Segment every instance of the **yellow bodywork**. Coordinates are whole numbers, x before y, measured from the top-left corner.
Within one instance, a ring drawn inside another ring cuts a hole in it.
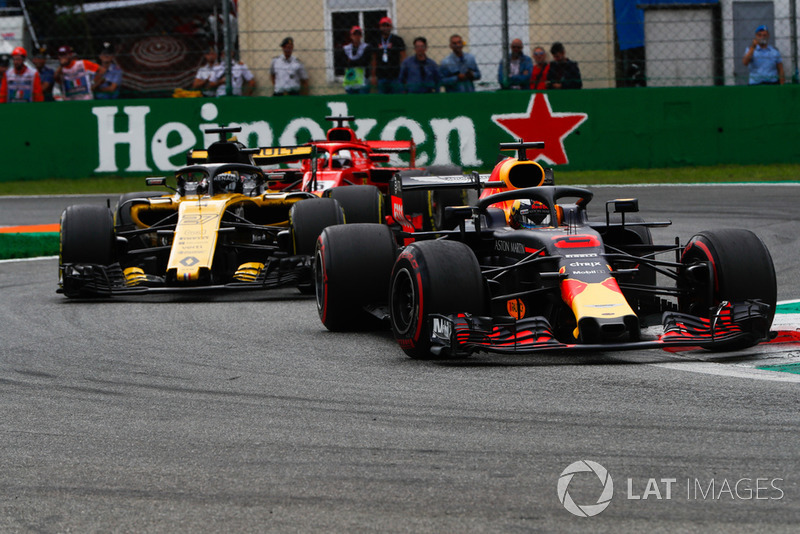
[[[138,203],[131,207],[131,218],[138,227],[142,228],[150,226],[144,220],[153,219],[153,213],[162,212],[164,217],[177,210],[178,216],[167,266],[167,272],[174,271],[176,282],[192,282],[198,280],[203,272],[211,269],[214,257],[222,217],[227,209],[233,206],[243,206],[262,207],[276,210],[273,214],[278,217],[262,222],[271,226],[289,226],[288,213],[292,205],[302,198],[287,198],[287,193],[266,193],[257,197],[251,197],[236,193],[230,193],[208,197],[188,196],[156,197],[148,199],[148,203]],[[125,273],[128,285],[137,285],[143,281],[138,272]],[[245,270],[250,272],[254,265]]]
[[[219,230],[221,218],[231,198],[205,198],[194,201],[187,199],[180,203],[178,220],[167,268],[168,272],[174,269],[177,281],[193,281],[198,280],[202,270],[211,268]]]

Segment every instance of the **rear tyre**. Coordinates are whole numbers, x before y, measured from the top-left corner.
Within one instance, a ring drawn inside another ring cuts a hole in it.
[[[772,324],[777,300],[777,287],[775,270],[771,255],[761,239],[751,231],[743,229],[725,229],[701,232],[690,239],[684,250],[681,260],[682,267],[678,285],[681,292],[678,303],[680,311],[707,318],[722,301],[739,302],[751,299],[757,299],[770,306],[766,329]],[[755,344],[758,340],[725,347],[726,349],[743,348]]]
[[[338,202],[329,198],[315,198],[302,200],[295,203],[290,210],[289,218],[292,234],[294,253],[300,255],[313,255],[318,237],[324,228],[344,223],[344,218],[342,210]]]
[[[331,331],[358,330],[371,329],[379,324],[378,319],[363,308],[368,305],[382,305],[386,303],[391,272],[395,259],[397,247],[392,231],[386,225],[357,223],[325,228],[319,237],[315,254],[314,273],[318,313],[323,324]]]
[[[473,252],[463,243],[452,241],[424,241],[409,245],[398,257],[392,272],[389,295],[389,306],[391,326],[395,337],[407,355],[416,359],[431,359],[452,356],[444,353],[439,355],[431,353],[430,314],[465,313],[483,315],[485,309],[484,286],[479,264]]]
[[[330,190],[330,198],[338,201],[344,212],[345,220],[347,224],[358,223],[367,223],[384,224],[384,207],[383,196],[377,187],[369,185],[359,185],[357,186],[347,186],[337,187]]]

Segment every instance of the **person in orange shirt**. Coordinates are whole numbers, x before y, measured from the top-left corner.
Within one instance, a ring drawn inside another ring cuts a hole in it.
[[[92,84],[94,75],[99,68],[99,64],[86,60],[75,60],[73,49],[66,45],[59,48],[58,53],[58,57],[60,65],[55,74],[55,79],[56,83],[60,84],[62,96],[64,100],[93,100]]]
[[[39,73],[34,69],[29,68],[24,64],[28,54],[23,47],[17,47],[12,52],[13,67],[7,71],[0,84],[0,103],[13,102],[42,102],[44,99]]]

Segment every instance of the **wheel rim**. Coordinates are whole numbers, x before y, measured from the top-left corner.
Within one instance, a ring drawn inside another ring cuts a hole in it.
[[[394,278],[391,290],[391,319],[397,333],[405,335],[409,332],[413,324],[417,314],[416,289],[413,282],[412,275],[407,268],[402,268],[396,274]]]

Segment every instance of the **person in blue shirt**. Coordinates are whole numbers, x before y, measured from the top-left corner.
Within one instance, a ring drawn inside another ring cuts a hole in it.
[[[427,57],[427,40],[423,37],[416,37],[413,42],[415,55],[407,58],[401,63],[400,72],[398,80],[402,83],[407,93],[438,93],[440,82],[439,69],[435,61]]]
[[[785,78],[781,55],[777,49],[769,44],[769,33],[767,25],[762,25],[756,28],[755,37],[745,53],[743,59],[743,64],[748,67],[750,72],[749,79],[749,85],[760,85],[764,84],[773,85],[785,83]]]
[[[39,73],[44,97],[44,101],[54,101],[53,92],[55,71],[46,65],[47,59],[46,47],[42,47],[34,53],[32,60],[34,65]]]
[[[500,62],[498,70],[498,81],[503,89],[528,89],[530,85],[530,80],[533,67],[533,62],[531,58],[523,53],[523,43],[521,39],[514,39],[510,45],[511,52],[509,60],[508,75],[508,79],[504,79],[504,61]]]
[[[475,90],[473,82],[481,79],[481,74],[474,56],[471,54],[463,52],[464,43],[460,35],[455,34],[450,37],[450,47],[453,52],[442,61],[439,68],[440,72],[441,82],[447,92],[474,92]]]

